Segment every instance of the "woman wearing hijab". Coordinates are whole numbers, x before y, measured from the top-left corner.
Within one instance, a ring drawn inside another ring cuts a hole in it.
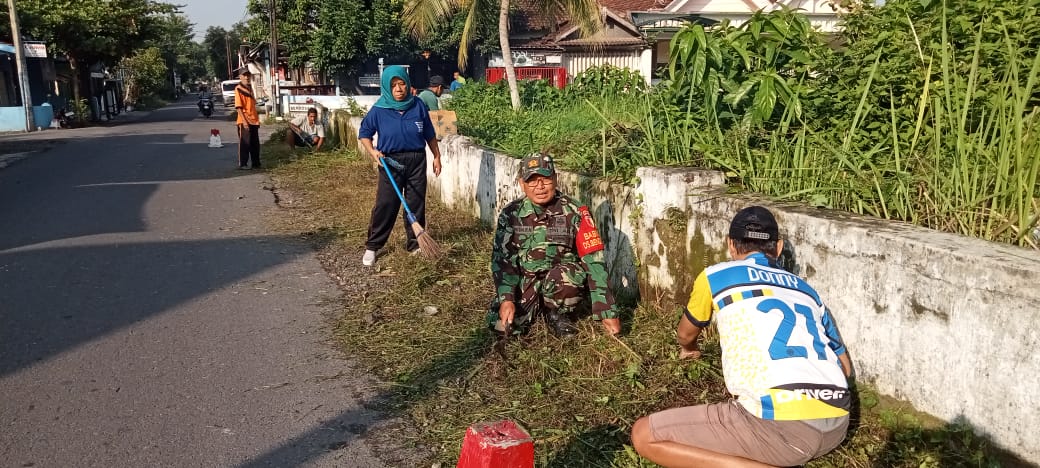
[[[419,100],[413,96],[410,82],[406,69],[401,66],[391,66],[384,69],[381,79],[381,96],[364,118],[358,133],[360,142],[377,166],[381,157],[389,158],[400,164],[401,168],[389,168],[409,205],[420,224],[425,228],[426,170],[426,145],[433,155],[432,170],[437,177],[441,171],[441,157],[434,128],[425,105],[419,104]],[[400,208],[400,202],[393,189],[385,171],[380,168],[375,205],[372,211],[365,252],[362,261],[364,266],[374,266],[377,251],[387,242]],[[419,248],[414,234],[402,214],[407,235],[406,250],[412,252]],[[373,139],[378,134],[378,144],[373,147]]]

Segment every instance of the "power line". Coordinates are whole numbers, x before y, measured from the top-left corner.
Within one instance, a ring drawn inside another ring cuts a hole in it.
[[[242,23],[246,18],[249,15],[248,4],[247,4],[246,8],[244,8],[242,16],[240,18],[237,23]]]

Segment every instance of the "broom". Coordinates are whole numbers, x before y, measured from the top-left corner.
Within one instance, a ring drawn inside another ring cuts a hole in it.
[[[289,130],[299,137],[311,151],[313,154],[314,150],[314,146],[311,139],[310,135],[303,134],[302,132],[298,132],[291,127],[289,127]]]
[[[406,217],[418,242],[421,254],[427,259],[432,260],[441,256],[442,252],[441,248],[425,229],[421,226],[408,206],[389,168],[390,165],[400,168],[400,164],[395,161],[382,157],[380,160],[383,167],[395,192],[402,204],[406,213]]]

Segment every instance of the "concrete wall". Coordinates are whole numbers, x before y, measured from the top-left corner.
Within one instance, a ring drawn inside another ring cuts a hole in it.
[[[289,104],[304,103],[309,99],[314,103],[320,104],[327,109],[332,110],[349,108],[349,99],[353,99],[357,104],[366,110],[379,99],[379,95],[336,96],[314,95],[284,95],[282,101],[283,115],[288,115]]]
[[[1033,355],[1040,343],[1040,253],[907,225],[794,205],[780,205],[725,194],[722,176],[716,172],[673,168],[641,168],[635,187],[562,173],[562,190],[590,205],[604,237],[613,284],[619,293],[684,305],[694,277],[704,266],[724,259],[724,238],[729,220],[740,207],[761,203],[774,209],[793,251],[794,270],[812,283],[827,301],[850,349],[860,379],[874,383],[883,392],[912,403],[917,408],[949,421],[967,422],[1005,448],[1034,463],[1040,461],[1040,413],[1032,393],[1040,386],[1040,360]],[[430,177],[430,193],[455,208],[472,213],[490,225],[499,208],[521,194],[515,182],[517,160],[475,145],[464,137],[452,136],[441,142],[444,168],[440,178]]]
[[[0,107],[0,132],[24,131],[26,123],[24,107],[20,106],[15,107]]]
[[[23,107],[19,106],[17,107],[0,107],[0,132],[10,132],[12,131],[25,132],[25,112]],[[50,104],[32,107],[34,123],[36,129],[46,129],[51,128],[52,119],[56,116],[54,109]]]
[[[640,73],[649,84],[653,67],[652,60],[652,49],[646,48],[635,50],[617,50],[586,52],[568,52],[564,54],[563,62],[568,75],[572,79],[590,68],[605,65],[610,65],[620,68],[627,68]]]
[[[837,13],[832,0],[799,0],[780,2],[757,0],[674,0],[664,10],[668,12],[697,14],[701,16],[719,21],[730,19],[732,26],[739,26],[746,22],[753,13],[763,9],[769,11],[783,4],[805,15],[814,28],[822,32],[833,32],[841,29]]]

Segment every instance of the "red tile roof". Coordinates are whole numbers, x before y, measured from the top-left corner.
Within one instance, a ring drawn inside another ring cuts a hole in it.
[[[512,0],[512,4],[515,8],[511,14],[511,30],[518,32],[529,31],[545,31],[554,29],[560,25],[564,21],[556,21],[541,13],[541,5],[543,2],[539,0]],[[522,30],[516,30],[517,25]]]
[[[528,31],[548,31],[557,29],[567,22],[565,18],[555,22],[540,12],[540,7],[544,0],[511,0],[515,8],[512,17],[512,25],[517,32]],[[631,21],[630,12],[637,11],[652,11],[661,10],[671,2],[671,0],[599,0],[599,4],[609,9],[614,13],[627,21]]]
[[[576,38],[557,40],[557,35],[571,26],[566,18],[555,22],[539,11],[545,0],[512,0],[515,8],[511,16],[511,34],[515,39],[511,41],[514,48],[525,49],[552,49],[561,50],[561,46],[573,46],[586,47],[592,45],[610,47],[628,47],[645,45],[645,40],[641,37],[601,39],[592,40]],[[636,11],[653,11],[662,9],[672,0],[599,0],[599,4],[624,21],[632,22],[629,12]]]
[[[631,20],[628,12],[637,11],[648,11],[661,10],[671,2],[670,0],[600,0],[599,3],[627,20]]]

